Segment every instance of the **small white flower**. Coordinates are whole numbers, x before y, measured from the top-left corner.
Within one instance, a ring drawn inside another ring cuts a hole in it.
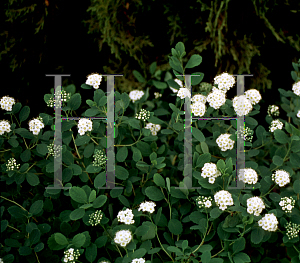
[[[182,88],[183,88],[183,82],[180,80],[176,78],[174,81]]]
[[[221,134],[216,140],[216,142],[223,152],[224,151],[225,151],[233,149],[235,141],[234,141],[229,138],[232,135],[230,134]]]
[[[299,223],[298,225],[294,223],[290,222],[286,224],[285,227],[287,231],[286,230],[286,234],[289,240],[298,236],[299,236],[298,232],[300,231],[300,227]]]
[[[116,231],[115,239],[114,237],[114,242],[118,244],[123,247],[125,247],[129,244],[132,239],[132,234],[130,230],[121,230],[117,232]]]
[[[66,251],[64,251],[64,257],[63,262],[71,263],[75,263],[75,259],[76,261],[80,255],[79,250],[80,249],[73,250],[75,249],[71,248]]]
[[[3,96],[0,101],[1,108],[7,111],[12,111],[12,107],[15,103],[15,99],[11,97],[7,96]]]
[[[204,104],[205,104],[207,99],[206,96],[205,96],[201,94],[197,94],[193,96],[191,100],[191,101],[195,103],[200,102]]]
[[[241,169],[239,170],[239,174],[238,176],[240,181],[243,181],[245,183],[252,184],[256,184],[258,180],[258,176],[255,170],[251,168],[244,168],[246,169]]]
[[[191,98],[191,92],[186,88],[180,88],[180,89],[177,94],[177,96],[181,98],[182,99],[183,99],[187,97]]]
[[[250,100],[244,95],[239,95],[241,96],[235,96],[233,100],[233,105],[234,109],[238,116],[240,116],[247,115],[252,109],[252,105]]]
[[[286,184],[290,183],[290,177],[289,173],[283,170],[276,170],[274,174],[272,174],[272,180],[281,187],[285,186]]]
[[[300,110],[298,110],[298,112],[296,116],[299,118],[300,118]]]
[[[268,110],[267,112],[269,116],[273,115],[275,116],[279,116],[279,107],[275,105],[269,105]]]
[[[209,105],[215,109],[219,109],[224,103],[225,105],[226,99],[226,94],[220,90],[214,87],[213,86],[212,92],[208,94],[207,98],[207,102],[209,102]]]
[[[163,94],[157,93],[159,92],[154,92],[155,98],[156,99],[163,96],[161,95]]]
[[[33,119],[29,121],[29,128],[31,132],[33,132],[34,135],[38,135],[41,129],[44,128],[43,119],[40,117]]]
[[[9,122],[5,120],[1,120],[3,121],[0,121],[0,135],[3,135],[5,131],[6,132],[9,133],[11,130],[11,126]]]
[[[263,218],[258,221],[258,225],[262,227],[263,229],[267,231],[274,232],[278,229],[278,221],[276,217],[273,213],[269,214],[266,214]]]
[[[224,92],[226,93],[235,83],[236,82],[234,76],[230,75],[227,73],[222,73],[222,74],[215,77],[214,80],[214,84],[217,84],[219,89]]]
[[[147,123],[147,124],[145,128],[146,129],[150,129],[153,136],[157,135],[157,133],[161,128],[162,127],[158,124],[154,125],[156,124],[151,123]]]
[[[139,100],[143,97],[144,93],[143,91],[135,90],[134,90],[130,92],[129,95],[129,96],[133,103],[138,100]]]
[[[127,208],[127,209],[123,211],[119,211],[118,215],[117,216],[117,217],[119,221],[120,222],[125,223],[127,225],[132,224],[136,221],[133,220],[134,214],[133,216],[132,210]]]
[[[79,120],[78,125],[78,133],[79,131],[80,135],[85,135],[83,134],[87,131],[92,131],[92,123],[93,125],[92,121],[86,118],[83,118]]]
[[[205,207],[206,208],[210,208],[212,205],[212,201],[213,201],[212,197],[199,196],[198,198],[197,196],[196,203],[197,203],[199,208]]]
[[[247,211],[249,214],[253,214],[253,212],[255,216],[259,216],[263,209],[265,209],[265,206],[263,200],[259,197],[252,197],[248,199],[247,200]]]
[[[295,94],[299,96],[300,96],[300,81],[296,82],[298,83],[294,83],[292,89]]]
[[[19,169],[20,166],[21,165],[16,163],[16,159],[14,158],[10,158],[7,163],[6,166],[7,166],[7,170],[5,171],[11,171],[17,169]]]
[[[150,117],[150,111],[144,110],[146,109],[141,109],[139,113],[137,113],[135,118],[140,119],[144,121],[148,120]]]
[[[273,132],[277,129],[281,129],[283,128],[283,124],[280,120],[276,119],[277,120],[273,120],[271,123],[271,125],[269,129],[272,133]]]
[[[208,177],[209,179],[209,183],[213,184],[215,180],[215,178],[221,176],[221,172],[217,170],[217,168],[216,164],[212,163],[205,163],[203,169],[202,167],[202,171],[201,176],[204,178]]]
[[[224,190],[219,190],[214,196],[215,203],[220,207],[218,208],[224,211],[227,207],[228,206],[230,206],[234,204],[233,201],[231,194],[228,191]]]
[[[279,203],[279,204],[286,213],[291,213],[293,208],[294,208],[295,202],[295,201],[292,197],[288,198],[289,197],[283,197]]]
[[[240,129],[234,133],[238,135],[238,138],[243,138],[244,141],[248,141],[252,142],[253,136],[253,132],[254,134],[253,130],[252,130],[248,127],[245,128],[241,127],[240,128]]]
[[[153,213],[154,211],[154,207],[157,205],[153,202],[151,201],[147,202],[149,201],[146,201],[141,203],[139,208],[138,211],[143,210],[141,211],[146,212]]]
[[[254,105],[258,103],[262,98],[260,92],[258,90],[254,89],[250,89],[245,92],[245,95],[248,100],[250,100],[251,104]]]
[[[205,104],[204,104],[201,102],[196,102],[192,104],[191,107],[191,112],[196,116],[202,117],[205,113],[206,109]]]
[[[102,75],[100,75],[97,73],[93,73],[87,76],[89,78],[86,80],[86,84],[92,86],[96,89],[98,89],[102,79]]]
[[[135,259],[134,259],[130,262],[133,263],[145,263],[146,262],[144,258],[138,258],[140,259],[137,258]]]

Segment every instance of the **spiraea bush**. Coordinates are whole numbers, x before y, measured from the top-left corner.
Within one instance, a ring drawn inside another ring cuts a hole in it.
[[[229,89],[235,89],[236,77],[225,72],[214,79],[214,83],[201,83],[204,73],[194,72],[190,83],[200,91],[192,93],[186,88],[185,69],[200,65],[202,57],[196,54],[191,56],[186,65],[182,65],[182,57],[186,55],[184,45],[181,41],[172,50],[170,62],[173,72],[157,73],[155,61],[150,67],[151,79],[147,81],[138,71],[133,71],[142,89],[121,94],[115,91],[115,128],[114,132],[115,160],[115,186],[123,189],[97,189],[106,186],[107,147],[106,120],[93,117],[107,117],[107,95],[104,77],[96,73],[91,74],[83,82],[80,92],[72,85],[62,88],[62,117],[71,118],[83,103],[79,92],[89,93],[91,98],[85,102],[89,107],[78,120],[69,119],[61,121],[62,147],[54,147],[54,89],[43,97],[49,108],[49,113],[43,113],[28,122],[30,107],[21,105],[7,95],[0,100],[3,116],[0,125],[1,173],[1,262],[9,263],[16,262],[103,262],[119,263],[136,262],[200,262],[204,263],[283,262],[300,262],[299,232],[300,228],[300,121],[300,93],[299,64],[293,63],[292,77],[295,82],[290,90],[279,89],[282,102],[281,107],[286,113],[288,120],[278,118],[279,106],[270,104],[265,120],[270,129],[268,131],[253,118],[260,113],[261,96],[257,90],[253,89],[233,98],[226,98]],[[187,188],[184,180],[185,102],[186,97],[191,98],[192,126],[192,186],[199,189]],[[54,158],[62,154],[62,185],[70,189],[44,189],[54,185]],[[236,151],[238,138],[243,140],[245,149],[245,168],[237,170]],[[245,127],[237,127],[236,120],[226,120],[221,117],[235,117],[245,115]],[[236,180],[241,180],[248,189],[232,189],[236,184]],[[195,119],[201,117],[220,117],[213,120]],[[149,94],[150,85],[155,92]]]

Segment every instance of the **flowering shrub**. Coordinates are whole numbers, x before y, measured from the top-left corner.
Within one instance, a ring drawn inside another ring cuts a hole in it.
[[[109,157],[106,150],[110,142],[106,133],[107,123],[107,95],[100,87],[104,82],[103,76],[93,72],[80,87],[92,97],[85,102],[90,106],[79,120],[73,119],[73,113],[82,105],[81,97],[73,84],[61,90],[62,103],[53,101],[54,89],[43,97],[49,107],[62,107],[63,118],[61,122],[62,146],[54,147],[55,132],[54,115],[43,113],[26,123],[31,109],[16,102],[14,98],[3,97],[0,102],[4,117],[0,124],[1,180],[1,241],[0,262],[77,262],[116,263],[139,262],[147,263],[190,262],[218,263],[269,262],[299,262],[300,200],[300,124],[299,120],[300,100],[300,79],[292,73],[295,83],[290,91],[279,89],[282,101],[281,107],[287,114],[289,121],[281,119],[273,120],[273,116],[279,116],[279,107],[275,105],[269,107],[266,118],[269,132],[252,117],[259,113],[261,96],[257,90],[249,90],[233,98],[226,98],[228,89],[233,88],[237,78],[226,72],[214,78],[214,83],[201,83],[204,74],[199,72],[191,74],[191,84],[183,76],[186,68],[193,68],[201,63],[202,57],[194,53],[184,67],[181,58],[186,54],[183,43],[179,42],[172,50],[170,62],[175,77],[168,71],[163,81],[158,76],[148,81],[138,72],[133,73],[141,84],[141,89],[121,94],[115,91],[114,124],[114,136],[115,158]],[[186,112],[182,110],[185,101],[191,99],[192,127],[192,164],[185,161],[185,144],[189,141],[187,135]],[[58,156],[62,158],[62,189],[54,189],[55,160]],[[243,141],[245,157],[244,168],[238,168],[236,163],[238,139]],[[114,159],[115,188],[107,188],[109,163]],[[237,121],[224,118],[245,115],[244,127],[237,127]],[[149,101],[149,84],[157,89],[154,101]],[[200,88],[194,95],[186,88],[190,84]],[[150,75],[155,76],[156,62],[150,66]],[[246,186],[240,189],[236,186],[237,179]],[[292,63],[298,73],[300,64]],[[190,166],[192,173],[188,178],[187,171]],[[186,187],[189,179],[193,187]],[[166,102],[170,97],[174,103]]]

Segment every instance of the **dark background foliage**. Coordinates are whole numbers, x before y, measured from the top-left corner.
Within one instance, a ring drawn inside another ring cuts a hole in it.
[[[293,82],[290,76],[291,62],[297,62],[300,49],[297,22],[300,6],[299,1],[283,1],[239,0],[213,1],[203,0],[188,0],[183,4],[179,2],[150,0],[119,1],[118,5],[115,1],[92,0],[83,2],[48,0],[34,4],[30,1],[9,0],[1,2],[1,25],[2,23],[0,54],[2,78],[1,97],[8,94],[24,105],[30,105],[31,111],[30,118],[37,117],[40,112],[52,112],[43,101],[44,94],[49,93],[54,84],[54,78],[44,76],[48,74],[71,74],[71,77],[63,77],[64,85],[74,83],[78,89],[85,81],[87,75],[96,72],[103,74],[125,74],[115,79],[115,90],[121,92],[138,89],[139,85],[132,73],[134,69],[140,71],[145,77],[150,78],[148,67],[154,60],[162,70],[171,70],[167,60],[171,50],[179,40],[185,43],[186,50],[192,50],[186,57],[186,61],[193,53],[200,54],[203,58],[203,62],[197,69],[205,74],[203,81],[212,83],[215,76],[225,71],[234,74],[253,74],[253,77],[246,77],[245,89],[254,88],[259,90],[263,97],[261,108],[263,121],[269,104],[280,104],[278,88],[290,90]],[[89,98],[89,94],[81,92],[84,101]],[[233,89],[227,96],[231,98],[236,94]],[[105,91],[106,87],[104,80],[100,87]],[[84,111],[85,107],[78,110],[79,115]],[[281,112],[282,118],[286,112]]]

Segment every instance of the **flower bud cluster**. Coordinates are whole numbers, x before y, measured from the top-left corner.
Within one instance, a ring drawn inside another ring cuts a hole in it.
[[[6,132],[9,133],[11,131],[11,127],[9,122],[5,120],[1,120],[3,121],[0,121],[0,135],[3,135],[5,131]]]
[[[155,98],[156,99],[163,96],[161,95],[163,94],[157,93],[159,92],[154,92]]]
[[[54,145],[54,143],[51,143],[51,144],[47,146],[49,155],[54,156],[54,158],[58,158],[59,157],[63,147],[61,146],[59,147],[58,145]]]
[[[201,82],[200,85],[199,90],[202,92],[206,92],[207,95],[210,91],[211,93],[212,88],[213,88],[212,84],[205,82]]]
[[[258,176],[255,170],[251,168],[246,168],[244,169],[240,169],[239,172],[238,176],[240,181],[243,181],[244,183],[251,184],[256,184],[258,180]]]
[[[223,152],[224,151],[233,149],[235,141],[230,139],[231,134],[221,134],[216,140],[216,142]]]
[[[289,240],[298,236],[299,236],[298,232],[300,231],[300,227],[299,223],[298,225],[294,223],[289,222],[289,223],[286,224],[285,227],[287,231],[286,230],[286,234]]]
[[[153,136],[157,135],[157,133],[161,128],[162,127],[158,124],[156,124],[156,125],[152,123],[148,123],[145,128],[146,129],[150,129],[152,133]]]
[[[252,142],[254,132],[248,127],[244,128],[244,130],[241,126],[240,129],[234,133],[238,135],[238,138],[243,138],[244,141],[248,141]]]
[[[300,81],[296,82],[298,83],[294,83],[292,89],[295,94],[299,96],[300,96]]]
[[[11,97],[7,96],[3,96],[0,101],[1,108],[7,111],[12,111],[12,107],[15,103],[15,99]]]
[[[275,105],[269,105],[267,113],[268,113],[268,116],[274,115],[275,116],[279,116],[279,107]]]
[[[88,119],[84,118],[83,118],[79,120],[78,125],[78,131],[80,135],[84,135],[86,131],[92,131],[92,121]]]
[[[66,102],[70,100],[71,94],[66,92],[65,90],[61,90],[61,100],[62,102]],[[55,97],[52,97],[48,100],[47,105],[49,107],[55,107],[55,100],[57,100],[53,98]],[[56,92],[56,96],[60,95],[59,94],[57,90]],[[61,103],[57,106],[60,107],[61,107]]]
[[[199,208],[204,208],[202,207],[209,208],[212,206],[212,201],[213,201],[212,197],[198,196],[200,197],[197,197],[196,201],[198,205]]]
[[[89,215],[89,221],[88,221],[92,226],[96,226],[96,225],[100,224],[100,222],[103,216],[103,214],[101,210],[98,210],[93,213]]]
[[[101,150],[97,149],[96,148],[95,153],[93,156],[94,160],[93,162],[93,166],[100,166],[106,164],[106,158],[107,160],[106,156]]]
[[[230,75],[227,73],[222,73],[222,74],[215,77],[214,80],[214,84],[217,84],[219,89],[224,92],[226,93],[235,83],[236,81],[234,77],[235,76]]]
[[[277,230],[278,226],[278,221],[276,217],[273,213],[269,214],[265,214],[263,218],[258,221],[258,225],[262,227],[263,229],[267,231],[274,232]]]
[[[19,169],[20,166],[21,165],[16,163],[16,159],[14,158],[10,158],[8,161],[7,165],[6,163],[7,169],[6,171],[11,171],[15,169]]]
[[[33,119],[29,121],[29,127],[30,131],[32,131],[34,135],[38,135],[41,129],[45,127],[44,126],[43,119],[40,117]]]
[[[143,97],[144,93],[143,91],[135,90],[134,90],[130,92],[129,95],[130,99],[134,102],[133,103],[138,100],[139,100]]]
[[[138,211],[143,210],[141,211],[146,212],[153,213],[155,209],[153,208],[157,205],[154,202],[150,201],[146,201],[141,203],[139,208]]]
[[[138,258],[140,259],[137,258],[135,259],[134,259],[130,262],[133,263],[145,263],[146,262],[144,258]]]
[[[283,127],[283,123],[277,119],[275,121],[274,119],[271,123],[271,127],[270,125],[269,131],[273,132],[277,129],[282,129]]]
[[[219,176],[221,176],[221,172],[217,170],[217,168],[216,164],[212,163],[205,163],[203,169],[202,167],[202,171],[201,176],[204,178],[208,177],[209,179],[209,183],[213,184],[215,182],[215,178]]]
[[[118,221],[126,224],[127,225],[133,224],[135,221],[133,219],[134,216],[131,209],[127,208],[127,209],[123,211],[119,211],[118,216],[117,214]]]
[[[86,84],[92,86],[93,86],[94,89],[98,89],[102,79],[102,75],[100,75],[97,73],[93,73],[87,76],[89,78],[86,80]]]
[[[253,212],[255,216],[259,216],[263,209],[265,209],[265,206],[263,200],[259,197],[252,197],[248,199],[247,200],[247,211],[249,214],[253,214]]]
[[[127,247],[125,246],[128,245],[132,239],[132,232],[129,230],[121,230],[117,232],[116,231],[115,239],[114,237],[114,242],[118,244],[123,247]]]
[[[75,259],[76,261],[80,255],[79,250],[80,249],[73,250],[75,249],[71,248],[66,251],[64,251],[64,257],[63,262],[70,263],[75,263]]]
[[[224,190],[219,190],[214,196],[215,203],[220,207],[218,208],[224,211],[228,206],[235,204],[233,202],[233,200],[231,195],[228,191]]]
[[[283,197],[279,203],[279,204],[286,213],[291,213],[293,208],[294,208],[295,202],[295,200],[291,197],[292,198],[284,197]]]
[[[137,113],[135,118],[140,119],[144,121],[148,120],[150,117],[150,111],[144,110],[146,109],[141,109],[138,115],[138,113]]]
[[[285,186],[286,184],[290,183],[290,177],[289,173],[283,170],[278,170],[273,174],[272,175],[272,180],[281,187]]]

